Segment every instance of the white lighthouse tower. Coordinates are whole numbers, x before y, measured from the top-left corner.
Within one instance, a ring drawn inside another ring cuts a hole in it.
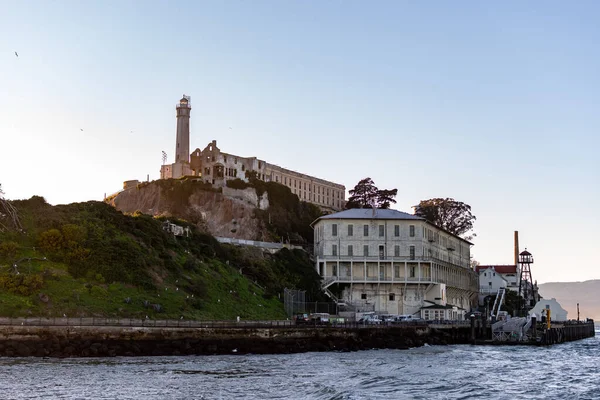
[[[175,160],[174,164],[163,164],[161,167],[161,179],[179,178],[185,175],[190,175],[191,171],[189,163],[190,153],[189,149],[190,145],[190,124],[191,102],[190,96],[183,95],[176,107],[176,116],[177,120],[176,137]]]
[[[190,127],[191,97],[184,95],[176,106],[177,118],[177,133],[176,140],[175,163],[180,162],[189,163],[189,159],[190,153],[189,149],[190,135]]]

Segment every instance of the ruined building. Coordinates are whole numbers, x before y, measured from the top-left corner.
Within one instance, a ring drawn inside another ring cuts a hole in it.
[[[185,176],[192,176],[201,177],[203,181],[211,183],[216,186],[225,186],[227,180],[239,179],[248,182],[247,171],[256,173],[257,178],[267,182],[274,181],[286,186],[303,201],[313,203],[324,208],[335,210],[343,209],[345,202],[345,189],[343,185],[311,176],[268,163],[255,157],[243,157],[222,152],[217,146],[216,140],[212,141],[203,149],[198,148],[190,153],[189,126],[191,107],[190,97],[184,95],[176,106],[177,114],[177,127],[175,157],[175,163],[161,165],[160,179],[178,178]]]

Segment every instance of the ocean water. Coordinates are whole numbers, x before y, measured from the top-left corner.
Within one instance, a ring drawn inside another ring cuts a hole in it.
[[[428,346],[407,350],[379,350],[339,353],[309,353],[286,355],[233,355],[221,356],[84,358],[74,359],[0,358],[0,399],[307,399],[569,399],[600,399],[600,335],[593,338],[550,347],[504,346]]]

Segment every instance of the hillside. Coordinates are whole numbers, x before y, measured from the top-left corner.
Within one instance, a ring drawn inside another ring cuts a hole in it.
[[[547,299],[554,298],[560,303],[562,307],[568,311],[568,318],[573,319],[577,319],[577,303],[580,303],[580,318],[592,318],[596,321],[600,321],[600,280],[591,280],[582,282],[556,282],[540,284],[539,291],[542,297]]]
[[[186,177],[179,179],[160,180],[140,183],[135,187],[124,190],[105,200],[119,211],[130,214],[137,212],[155,216],[174,217],[188,221],[199,229],[214,236],[277,242],[282,241],[311,246],[313,239],[313,234],[310,223],[323,214],[322,210],[314,205],[300,200],[287,186],[274,182],[264,182],[250,177],[250,184],[238,179],[228,181],[226,187],[216,189],[209,184],[199,181],[192,177]]]
[[[154,318],[233,319],[237,316],[246,319],[285,318],[283,305],[279,297],[285,287],[307,289],[307,296],[319,299],[319,278],[305,251],[284,249],[273,256],[257,250],[220,245],[212,236],[203,233],[185,221],[170,220],[190,229],[190,237],[176,237],[162,229],[164,218],[156,218],[139,213],[129,216],[100,201],[54,206],[48,205],[42,197],[35,196],[28,200],[10,202],[19,210],[23,232],[9,231],[0,232],[0,314],[4,316],[97,316],[143,318],[147,316]]]

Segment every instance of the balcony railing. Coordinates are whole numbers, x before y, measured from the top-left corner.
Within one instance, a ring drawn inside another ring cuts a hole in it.
[[[325,261],[353,262],[358,263],[366,261],[369,262],[410,262],[414,263],[421,262],[434,262],[442,264],[449,264],[465,268],[469,268],[469,261],[464,261],[461,265],[460,260],[455,259],[451,260],[445,260],[427,256],[418,256],[413,258],[409,256],[399,256],[389,257],[385,256],[381,257],[377,255],[373,256],[359,256],[337,255],[318,255],[317,259]]]
[[[323,278],[323,282],[325,282],[328,286],[335,282],[344,283],[371,283],[375,282],[392,283],[414,282],[429,283],[438,282],[438,280],[433,281],[431,277],[407,277],[401,276],[397,277],[385,276],[351,276],[344,275],[340,276],[327,276]]]

